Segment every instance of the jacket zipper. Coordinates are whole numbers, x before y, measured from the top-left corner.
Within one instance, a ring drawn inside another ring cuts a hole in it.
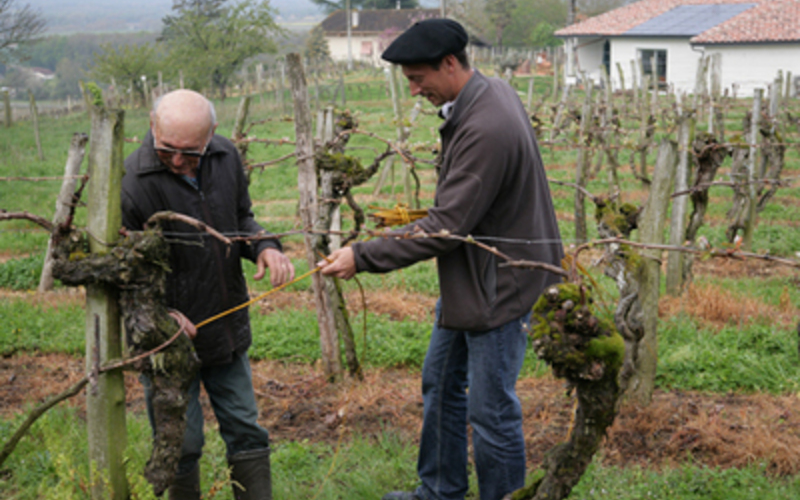
[[[219,281],[221,285],[222,302],[224,307],[228,305],[229,301],[226,282],[222,255],[220,255],[219,247],[216,241],[210,240],[210,243],[213,247]],[[208,225],[213,227],[211,215],[204,192],[200,189],[196,189],[200,196],[204,220]],[[234,335],[226,321],[223,326],[228,342],[228,347],[230,352],[234,351],[235,344]]]

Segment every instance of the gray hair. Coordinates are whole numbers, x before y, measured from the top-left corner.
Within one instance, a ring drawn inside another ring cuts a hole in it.
[[[215,108],[212,101],[204,97],[209,106],[210,122],[210,126],[213,127],[217,122],[217,118]],[[153,104],[152,111],[153,115],[157,117],[157,109],[160,105],[161,101],[165,94],[163,94],[156,99]]]

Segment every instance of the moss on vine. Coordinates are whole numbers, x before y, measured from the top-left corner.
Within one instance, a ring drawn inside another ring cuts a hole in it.
[[[534,306],[532,314],[531,336],[537,355],[551,365],[556,375],[570,379],[588,379],[593,380],[618,373],[624,356],[624,341],[611,322],[599,319],[593,314],[590,291],[576,284],[566,283],[552,286],[545,291]]]

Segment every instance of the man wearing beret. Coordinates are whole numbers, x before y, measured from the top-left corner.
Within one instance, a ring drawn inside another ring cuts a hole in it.
[[[463,500],[468,490],[468,423],[470,424],[481,500],[497,500],[524,485],[526,463],[521,408],[514,388],[524,359],[531,307],[545,288],[558,280],[549,272],[506,266],[492,253],[456,240],[435,237],[410,239],[378,238],[338,250],[320,265],[324,274],[348,279],[358,272],[386,272],[436,257],[441,291],[431,338],[422,373],[424,414],[418,463],[419,487],[413,492],[386,493],[383,500]],[[444,231],[481,240],[513,258],[559,265],[563,250],[545,173],[530,121],[515,91],[503,80],[488,78],[470,67],[465,49],[469,37],[461,25],[449,19],[431,19],[416,23],[401,35],[382,54],[383,59],[401,65],[413,95],[422,95],[441,110],[441,161],[434,204],[426,217],[396,231],[401,234],[419,230],[432,234]]]

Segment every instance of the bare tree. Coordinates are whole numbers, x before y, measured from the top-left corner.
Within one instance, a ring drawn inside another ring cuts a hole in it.
[[[0,63],[6,63],[13,60],[12,54],[17,50],[19,46],[31,40],[43,32],[46,24],[40,13],[34,10],[27,4],[20,6],[16,0],[0,0]]]

